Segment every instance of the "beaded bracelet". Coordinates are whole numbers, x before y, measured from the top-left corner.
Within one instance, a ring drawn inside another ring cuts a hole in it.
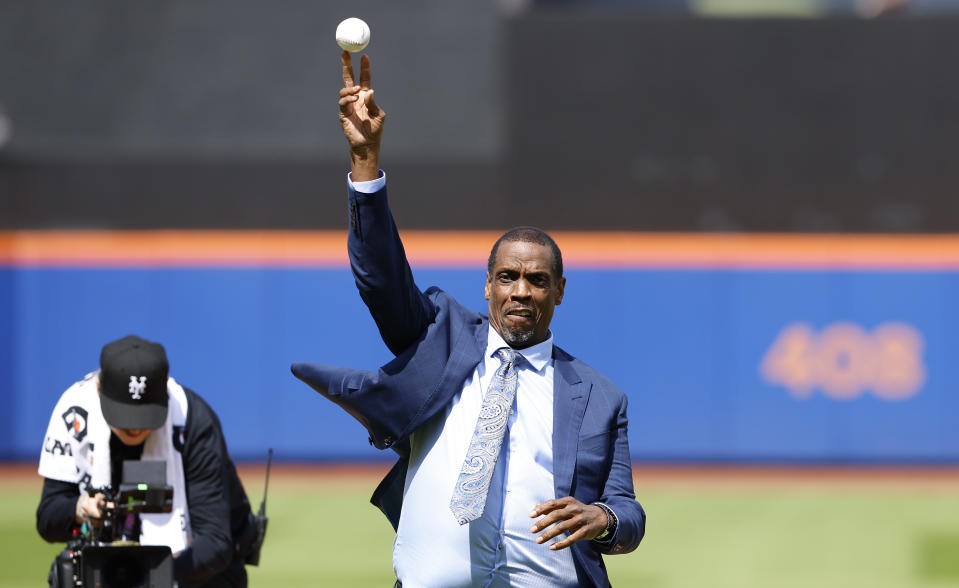
[[[604,503],[600,502],[594,502],[592,504],[601,508],[607,514],[607,524],[605,530],[593,539],[599,541],[606,542],[610,541],[615,533],[618,523],[618,518],[611,508]]]

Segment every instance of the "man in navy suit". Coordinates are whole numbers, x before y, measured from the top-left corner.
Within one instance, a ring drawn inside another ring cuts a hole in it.
[[[560,250],[546,232],[523,226],[505,233],[493,246],[486,271],[485,296],[489,303],[489,317],[469,310],[437,287],[422,291],[415,284],[387,202],[385,174],[378,167],[385,112],[374,103],[368,56],[362,56],[359,85],[355,83],[350,54],[342,53],[344,87],[340,92],[340,118],[351,154],[349,253],[357,287],[395,359],[375,373],[307,363],[293,364],[293,373],[349,412],[365,426],[375,447],[394,449],[401,457],[372,497],[397,530],[393,558],[398,585],[408,588],[446,586],[609,586],[601,554],[629,553],[639,545],[645,531],[645,514],[634,495],[628,445],[625,395],[601,374],[554,345],[549,327],[555,307],[562,303],[565,285]]]

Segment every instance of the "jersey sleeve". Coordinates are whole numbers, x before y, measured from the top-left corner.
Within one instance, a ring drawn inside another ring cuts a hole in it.
[[[80,476],[77,460],[79,454],[81,441],[76,438],[78,431],[86,431],[86,411],[70,401],[72,396],[69,389],[58,401],[50,417],[42,444],[38,472],[43,478],[78,484]]]
[[[75,520],[76,505],[80,492],[77,484],[54,480],[47,478],[44,482],[41,499],[36,514],[36,523],[38,534],[48,542],[65,542],[71,539],[74,528],[78,526]]]

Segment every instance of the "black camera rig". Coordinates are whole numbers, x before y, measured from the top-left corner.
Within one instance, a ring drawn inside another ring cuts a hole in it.
[[[165,483],[165,461],[125,461],[123,465],[123,481],[115,493],[109,488],[88,488],[87,492],[91,497],[101,492],[106,498],[100,525],[93,525],[91,521],[85,521],[53,563],[48,580],[51,587],[62,588],[85,587],[173,587],[172,553],[168,546],[142,546],[137,542],[139,535],[139,513],[170,513],[173,505],[173,488]]]
[[[101,524],[96,526],[90,521],[84,523],[53,563],[48,579],[52,588],[171,588],[173,584],[173,558],[169,546],[139,546],[139,513],[168,513],[172,511],[173,488],[166,484],[165,461],[123,461],[122,481],[115,495],[110,488],[90,489],[86,491],[92,496],[102,492],[106,498]],[[258,566],[268,521],[265,508],[273,450],[269,449],[263,497],[257,514],[251,517],[251,524],[244,536],[245,564]]]

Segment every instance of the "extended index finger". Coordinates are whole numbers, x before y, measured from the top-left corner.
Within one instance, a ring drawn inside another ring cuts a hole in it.
[[[356,85],[355,83],[350,53],[344,50],[341,55],[342,69],[342,75],[345,88],[351,88]]]

